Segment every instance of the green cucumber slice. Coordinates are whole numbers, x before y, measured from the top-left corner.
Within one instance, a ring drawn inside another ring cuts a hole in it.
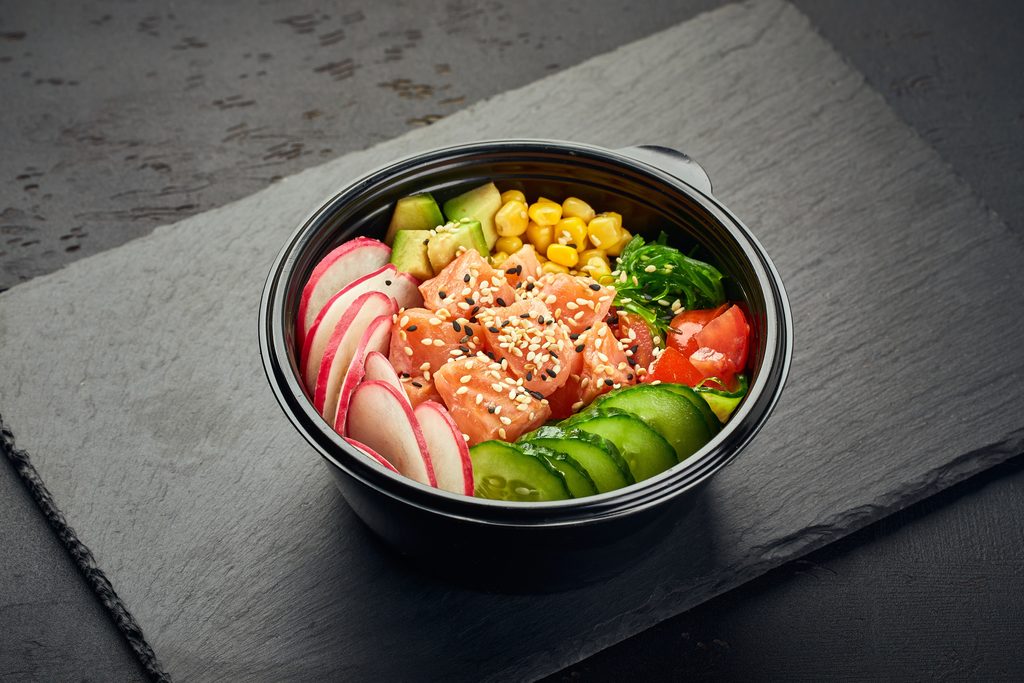
[[[568,489],[573,499],[597,494],[598,490],[595,483],[585,469],[572,458],[565,453],[547,448],[540,444],[528,442],[516,444],[527,454],[543,458],[563,475]]]
[[[634,414],[659,433],[673,447],[679,462],[693,454],[707,443],[712,436],[703,416],[691,401],[669,390],[656,385],[643,384],[609,394],[599,405],[600,410],[614,407]]]
[[[469,449],[474,478],[474,496],[498,500],[531,502],[569,499],[571,495],[563,475],[543,458],[530,454],[508,443],[493,440],[480,443]]]
[[[677,463],[676,453],[668,441],[654,429],[638,417],[622,410],[602,408],[573,425],[578,430],[598,435],[613,443],[627,463],[637,483],[656,475],[670,468]]]
[[[686,398],[700,411],[705,422],[709,429],[710,435],[713,436],[721,430],[722,422],[710,406],[704,393],[699,394],[692,388],[684,384],[668,383],[656,385]]]
[[[540,428],[526,438],[527,442],[542,446],[569,456],[587,472],[600,494],[635,483],[635,479],[627,464],[614,444],[596,434],[554,426],[546,426]]]

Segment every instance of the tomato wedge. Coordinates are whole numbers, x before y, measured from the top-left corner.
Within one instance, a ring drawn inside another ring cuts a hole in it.
[[[695,339],[696,335],[709,323],[720,315],[728,308],[728,304],[724,304],[714,309],[704,309],[683,311],[673,318],[670,324],[670,328],[677,331],[668,333],[666,344],[674,347],[684,355],[688,356],[698,349],[699,345]]]
[[[732,305],[726,311],[709,322],[694,337],[699,352],[707,348],[723,356],[724,360],[715,359],[716,363],[723,362],[728,369],[728,375],[731,376],[742,371],[746,365],[749,349],[750,328],[742,311],[738,306]],[[708,353],[702,353],[702,360],[710,360]]]
[[[666,383],[680,383],[693,387],[706,377],[688,358],[670,345],[661,354],[654,362],[648,375],[644,378],[644,382],[660,381]]]

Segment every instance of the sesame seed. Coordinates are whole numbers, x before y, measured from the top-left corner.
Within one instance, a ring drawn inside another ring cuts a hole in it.
[[[481,404],[483,399],[483,395],[479,393],[475,395],[475,402],[476,406]],[[632,376],[629,377],[632,378]]]
[[[499,297],[495,300],[500,307],[504,307],[507,305],[503,298]]]
[[[649,265],[644,268],[645,272],[651,273],[656,272],[657,268],[653,265]]]
[[[460,376],[460,384],[465,384],[472,380],[472,375],[466,375]]]
[[[504,416],[502,416],[499,418],[502,423],[503,424],[507,425],[511,425],[512,421],[510,417]]]
[[[583,351],[585,347],[585,344],[581,344],[575,347],[575,351],[578,353]]]
[[[461,395],[469,392],[469,388],[465,386],[462,386],[457,389],[455,393],[458,395]]]
[[[557,373],[550,368],[548,368],[544,371],[549,377],[553,378],[557,377]]]
[[[441,290],[439,290],[438,294],[440,299],[444,300],[443,299],[447,298],[447,295],[445,291]]]
[[[418,388],[422,388],[423,385],[418,382],[414,380],[410,382],[412,385]]]
[[[601,290],[601,286],[597,283],[593,283],[589,285],[589,288],[594,291],[599,291]]]
[[[614,386],[615,383],[610,379],[605,379],[603,383],[607,386]]]
[[[499,405],[494,408],[493,412],[495,415],[499,415],[503,407]]]
[[[498,432],[501,439],[507,439],[506,431],[503,426],[502,428],[499,428]]]
[[[421,339],[421,344],[425,346],[431,346],[433,342],[434,341],[430,338],[425,338]]]
[[[404,352],[407,356],[411,356],[413,355],[413,351],[411,347],[407,346],[403,348]]]
[[[464,275],[463,280],[465,283],[469,283],[471,279],[471,276],[467,273],[468,274]]]
[[[408,323],[409,321],[409,317],[408,315],[404,315],[401,319],[400,324],[401,327],[405,327]]]
[[[453,321],[452,324],[453,329],[457,332],[461,332],[461,327],[458,321]]]
[[[411,332],[415,331],[418,329],[416,325],[412,325],[408,327],[406,331]]]

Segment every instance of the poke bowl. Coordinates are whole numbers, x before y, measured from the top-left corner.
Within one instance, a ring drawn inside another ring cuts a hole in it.
[[[738,455],[764,424],[782,393],[792,354],[792,319],[783,284],[766,251],[746,226],[713,196],[709,177],[699,165],[675,150],[651,146],[612,150],[578,143],[541,140],[499,140],[448,147],[401,159],[352,182],[313,212],[289,238],[270,271],[260,306],[259,339],[266,375],[286,416],[323,459],[337,487],[361,520],[390,547],[426,569],[455,580],[508,589],[560,588],[609,576],[653,549],[693,503],[700,487]]]

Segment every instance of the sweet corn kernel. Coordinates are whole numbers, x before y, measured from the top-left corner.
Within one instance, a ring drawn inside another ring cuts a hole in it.
[[[514,200],[526,204],[526,199],[524,193],[518,190],[508,190],[501,193],[500,198],[502,205]]]
[[[502,236],[504,237],[499,237],[495,244],[495,248],[510,255],[522,248],[523,242],[521,238],[517,236]]]
[[[613,217],[605,214],[601,214],[592,219],[587,227],[588,235],[591,243],[596,247],[608,250],[609,247],[618,244],[621,238],[621,228]]]
[[[576,265],[579,259],[579,254],[577,250],[571,246],[560,244],[551,244],[546,251],[547,258],[556,263],[570,268]]]
[[[491,265],[496,267],[501,265],[503,262],[509,258],[509,254],[502,251],[499,251],[490,256],[490,261]]]
[[[555,240],[560,244],[572,244],[576,246],[577,251],[583,251],[589,246],[587,242],[587,226],[581,218],[577,217],[571,217],[569,218],[564,218],[557,223],[554,230]]]
[[[553,241],[554,230],[552,225],[540,225],[531,221],[528,226],[525,233],[527,241],[531,243],[539,254],[544,254],[549,246]]]
[[[598,248],[591,248],[580,252],[580,263],[588,263],[591,258],[598,257],[607,260],[606,254],[605,250]]]
[[[622,224],[622,217],[620,213],[614,212],[602,212],[595,217],[606,217],[611,219],[615,223],[616,227],[621,228]]]
[[[495,215],[495,227],[499,236],[519,236],[525,232],[529,221],[526,204],[514,198],[501,206]]]
[[[539,225],[550,226],[554,226],[561,219],[562,209],[560,204],[542,198],[528,207],[528,213],[530,218]]]
[[[568,267],[549,260],[542,264],[542,272],[547,273],[562,273],[567,274],[571,271]]]
[[[586,265],[579,268],[591,277],[599,282],[605,277],[610,275],[611,270],[608,260],[602,256],[594,256],[586,260]]]
[[[606,248],[606,251],[609,256],[614,256],[616,257],[620,255],[622,251],[632,238],[632,234],[624,228],[620,229],[622,235],[617,243],[610,247]]]
[[[588,223],[594,218],[595,213],[594,209],[584,201],[575,197],[569,197],[562,203],[563,213],[563,217],[577,217]]]

